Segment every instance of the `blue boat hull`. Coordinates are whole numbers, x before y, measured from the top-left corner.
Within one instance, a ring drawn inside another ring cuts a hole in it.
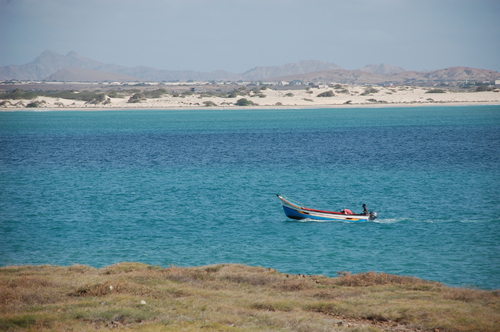
[[[303,207],[286,199],[282,195],[277,195],[281,202],[285,215],[289,218],[296,220],[302,220],[306,219],[315,220],[336,221],[349,222],[364,222],[370,220],[374,220],[376,217],[376,213],[373,212],[368,215],[362,214],[348,214],[339,212],[319,210]]]

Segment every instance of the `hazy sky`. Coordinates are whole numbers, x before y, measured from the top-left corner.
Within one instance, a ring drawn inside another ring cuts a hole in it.
[[[240,74],[257,66],[272,66],[312,59],[335,63],[346,69],[356,69],[366,65],[384,63],[412,70],[430,70],[456,66],[463,66],[500,71],[500,0],[80,0],[0,0],[0,66],[25,64],[31,61],[47,48],[64,55],[71,51],[101,62],[130,66],[143,65],[159,69],[209,71],[221,69]]]

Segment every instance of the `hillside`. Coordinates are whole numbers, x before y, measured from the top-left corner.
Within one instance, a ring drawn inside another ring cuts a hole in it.
[[[184,268],[173,266],[166,268],[138,263],[121,263],[100,269],[79,265],[64,267],[46,265],[38,266],[12,266],[0,268],[0,331],[85,331],[108,330],[117,328],[138,331],[233,331],[237,332],[264,331],[392,331],[405,332],[428,331],[472,331],[495,332],[500,324],[500,292],[447,287],[439,283],[409,277],[370,272],[352,275],[346,272],[339,272],[337,278],[287,274],[268,268],[229,264]]]
[[[161,81],[184,80],[208,80],[231,79],[237,78],[237,75],[223,71],[216,71],[211,73],[207,73],[191,71],[158,70],[154,68],[142,66],[128,67],[111,64],[106,64],[87,58],[81,56],[75,52],[70,52],[64,56],[50,50],[46,50],[39,55],[36,59],[29,63],[24,65],[15,65],[0,67],[0,80],[49,80],[53,78],[52,76],[60,70],[69,68],[93,70],[95,76],[91,76],[91,71],[82,71],[78,72],[74,70],[71,78],[75,81],[103,81],[99,78],[104,77],[104,73],[123,75],[134,78],[134,80]],[[69,75],[67,71],[56,75]],[[76,73],[81,73],[83,77],[77,77]]]
[[[418,83],[425,84],[430,84],[439,82],[478,81],[494,81],[500,79],[500,73],[494,71],[464,67],[453,67],[444,69],[427,72],[422,72],[408,71],[390,74],[382,74],[365,71],[355,70],[334,70],[317,72],[298,75],[292,75],[273,78],[276,80],[289,81],[296,80],[314,82],[321,82],[328,81],[349,84],[414,84]]]
[[[378,74],[385,74],[383,75],[390,74],[395,74],[407,71],[406,69],[399,67],[389,65],[385,64],[375,65],[376,64],[372,64],[358,69],[358,71],[373,73]]]
[[[88,58],[82,57],[75,52],[70,52],[65,56],[59,54],[50,50],[46,50],[31,62],[24,65],[16,65],[0,67],[0,80],[7,80],[13,79],[18,80],[41,80],[45,79],[59,70],[65,68],[76,68],[91,69],[99,71],[105,69],[106,65],[94,60]]]
[[[118,74],[99,71],[89,69],[77,68],[63,68],[51,75],[46,78],[47,81],[70,82],[93,82],[97,81],[124,82],[139,81],[140,79],[131,76]]]
[[[285,65],[279,66],[256,67],[246,72],[241,75],[241,79],[247,81],[271,79],[271,78],[288,75],[298,75],[313,72],[342,69],[341,67],[335,64],[313,60],[304,60],[297,63],[290,63]]]

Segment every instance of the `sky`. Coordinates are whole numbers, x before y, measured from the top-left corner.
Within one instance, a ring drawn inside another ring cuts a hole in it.
[[[386,64],[418,71],[460,66],[500,71],[500,0],[78,0],[0,0],[0,66],[27,64],[47,49],[65,55],[73,50],[82,56],[105,63],[127,66],[145,66],[161,69],[211,72],[217,70],[242,73],[258,66],[274,66],[306,60],[317,60],[336,64],[345,69],[357,69],[369,64]]]

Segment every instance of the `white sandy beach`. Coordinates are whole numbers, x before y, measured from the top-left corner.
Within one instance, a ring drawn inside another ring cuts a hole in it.
[[[403,86],[393,87],[373,87],[379,91],[366,94],[367,87],[361,86],[351,86],[343,85],[341,90],[329,87],[294,90],[274,90],[270,88],[264,90],[258,95],[252,94],[230,98],[224,98],[213,96],[208,97],[197,93],[187,96],[175,97],[170,94],[165,95],[161,98],[149,98],[137,103],[128,103],[130,96],[122,98],[110,98],[107,104],[94,104],[83,101],[46,97],[41,97],[31,100],[10,100],[2,106],[1,110],[15,110],[26,109],[26,105],[34,101],[42,102],[36,109],[51,109],[64,110],[81,109],[90,110],[113,109],[167,109],[206,108],[206,102],[212,102],[210,107],[219,108],[312,108],[335,107],[377,107],[400,106],[449,105],[471,104],[476,105],[500,105],[500,94],[499,90],[479,92],[459,92],[447,91],[443,93],[428,93],[433,88]],[[255,104],[252,106],[236,106],[235,104],[240,98],[245,98]],[[318,97],[318,95],[331,90],[335,95],[331,97]]]

